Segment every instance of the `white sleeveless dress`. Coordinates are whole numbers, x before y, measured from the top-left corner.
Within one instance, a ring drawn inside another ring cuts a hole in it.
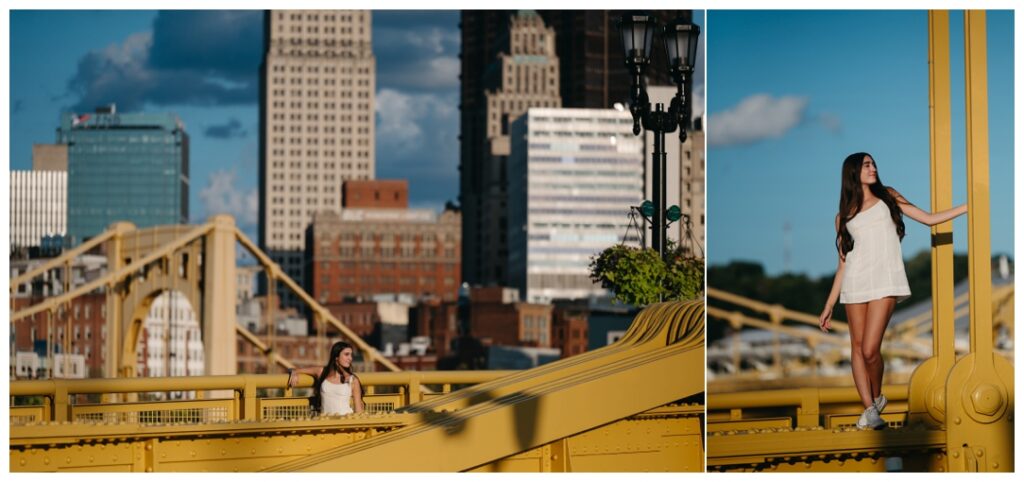
[[[845,269],[841,285],[840,302],[845,304],[860,303],[891,296],[897,297],[897,302],[905,300],[911,294],[906,276],[900,241],[898,236],[887,205],[879,199],[872,207],[859,213],[845,224],[854,242],[854,249],[846,254]]]
[[[354,412],[351,406],[352,388],[350,383],[332,383],[326,380],[321,385],[321,411],[322,415],[346,415]]]

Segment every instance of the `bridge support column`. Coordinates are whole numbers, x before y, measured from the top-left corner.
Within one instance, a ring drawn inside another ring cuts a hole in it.
[[[911,378],[908,398],[909,412],[909,423],[937,427],[945,423],[945,387],[946,377],[955,362],[954,303],[952,262],[953,254],[952,220],[933,227],[931,255],[932,273],[933,354],[916,369]],[[931,197],[931,208],[933,212],[952,208],[951,113],[949,12],[943,9],[928,12],[929,52],[929,65]]]
[[[970,337],[971,352],[956,363],[949,375],[946,389],[947,451],[950,471],[1014,471],[1013,434],[1013,365],[993,351],[991,285],[990,205],[987,85],[986,32],[984,11],[966,11],[964,15],[967,154],[969,247]]]
[[[121,377],[120,369],[123,363],[121,359],[123,339],[125,335],[122,332],[122,288],[116,283],[108,283],[106,287],[106,313],[105,324],[107,333],[106,346],[106,357],[104,365],[104,376],[110,378]],[[116,272],[126,265],[123,255],[124,235],[137,229],[134,224],[126,222],[118,222],[108,226],[108,231],[113,231],[114,233],[104,246],[107,254],[107,264],[109,272]],[[108,403],[117,401],[120,397],[116,395],[105,395],[102,401]]]
[[[203,275],[202,326],[204,337],[205,375],[232,375],[237,373],[236,342],[236,313],[235,309],[236,291],[236,251],[235,224],[233,218],[227,215],[214,215],[208,221],[215,226],[205,237],[205,246],[203,258]]]

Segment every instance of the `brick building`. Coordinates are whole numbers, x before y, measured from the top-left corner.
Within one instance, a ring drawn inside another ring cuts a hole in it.
[[[342,186],[342,202],[344,208],[371,208],[408,209],[408,180],[350,180],[344,182]]]
[[[552,306],[548,304],[539,304],[520,302],[518,290],[504,287],[482,287],[470,289],[470,334],[474,337],[483,340],[485,344],[519,346],[552,347],[551,324]]]
[[[341,213],[323,212],[316,215],[308,230],[306,255],[307,290],[322,304],[339,303],[381,294],[407,294],[415,299],[425,296],[437,296],[444,300],[456,300],[460,283],[461,215],[458,211],[446,210],[440,214],[428,209],[395,209],[368,208],[364,209],[343,209]]]
[[[332,337],[324,338],[322,345],[317,336],[277,336],[274,341],[274,347],[276,352],[299,367],[316,367],[325,365],[331,347],[335,342],[347,340],[339,337]],[[237,359],[238,373],[245,374],[284,373],[284,369],[276,367],[271,370],[268,365],[268,358],[251,344],[239,339],[237,343]],[[427,355],[398,355],[387,358],[404,370],[435,370],[437,363],[437,357],[431,353]],[[357,373],[368,371],[364,363],[356,363],[353,368]],[[378,364],[376,371],[382,369]]]
[[[17,373],[16,377],[44,378],[48,376],[48,352],[50,348],[55,353],[63,353],[65,349],[65,341],[70,342],[68,353],[84,356],[85,373],[80,374],[70,373],[74,377],[102,377],[105,360],[106,324],[106,296],[102,294],[87,294],[74,299],[65,315],[64,309],[54,313],[52,324],[48,322],[47,312],[43,312],[15,321],[11,324],[13,345],[12,354],[34,352],[40,362],[35,373]],[[43,298],[25,297],[15,297],[14,302],[14,312],[43,301]],[[67,326],[70,320],[70,332]]]
[[[588,341],[588,312],[585,307],[560,306],[556,303],[552,315],[552,347],[560,348],[563,359],[587,351]]]
[[[448,355],[452,346],[452,341],[459,336],[458,323],[458,306],[456,302],[450,301],[443,301],[435,297],[422,300],[410,310],[410,325],[415,331],[415,335],[428,337],[430,341],[429,352],[435,353],[439,359]]]

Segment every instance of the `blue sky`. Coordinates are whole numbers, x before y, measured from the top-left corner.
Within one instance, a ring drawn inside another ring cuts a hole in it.
[[[258,70],[261,60],[262,28],[261,11],[11,11],[10,106],[11,131],[10,162],[11,169],[30,169],[32,143],[53,143],[60,113],[66,110],[86,112],[101,104],[116,102],[120,111],[174,112],[184,121],[191,138],[191,222],[201,222],[214,213],[229,212],[255,240],[257,213],[258,113],[257,102]],[[440,209],[446,200],[458,199],[458,56],[459,48],[458,11],[409,12],[376,10],[373,14],[374,50],[377,60],[377,178],[409,178],[411,206]]]
[[[929,210],[929,124],[928,115],[927,14],[923,11],[753,11],[708,11],[708,55],[707,252],[710,265],[742,260],[761,262],[769,273],[802,272],[816,277],[835,270],[834,217],[837,211],[841,162],[849,153],[864,151],[874,155],[882,182],[895,188],[914,204]],[[1013,254],[1013,199],[1013,12],[987,12],[992,240],[992,252]],[[953,204],[966,203],[963,59],[963,18],[960,12],[951,12]],[[907,233],[902,246],[906,258],[929,247],[930,229],[907,218]],[[966,217],[954,221],[954,249],[966,253]],[[789,262],[785,262],[787,223]]]

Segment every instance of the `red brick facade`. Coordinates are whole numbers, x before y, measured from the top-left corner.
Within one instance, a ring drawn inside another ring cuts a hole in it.
[[[508,300],[507,288],[497,287],[471,288],[470,301],[470,332],[473,337],[481,339],[486,344],[518,346],[551,347],[551,324],[552,306],[545,304],[535,304]]]
[[[452,340],[458,337],[458,305],[454,302],[447,302],[434,298],[422,300],[422,301],[411,310],[409,322],[415,326],[415,332],[417,336],[426,336],[430,338],[431,342],[430,350],[439,358],[443,358],[448,355]]]
[[[381,208],[404,209],[408,208],[408,180],[352,180],[345,181],[342,187],[343,193],[342,203],[343,208]]]
[[[347,210],[340,213],[319,213],[307,232],[307,286],[315,299],[324,304],[338,303],[385,293],[408,294],[417,298],[435,296],[445,300],[455,300],[461,280],[461,214],[452,210],[438,215],[426,210]]]
[[[552,319],[552,346],[561,349],[562,359],[585,352],[588,346],[588,314],[586,310],[571,309],[562,307],[555,307]]]
[[[53,337],[54,353],[62,352],[65,345],[65,336],[70,336],[70,353],[84,355],[88,377],[102,377],[104,368],[106,351],[106,296],[102,294],[87,294],[73,299],[66,317],[63,309],[55,312],[53,318]],[[13,322],[10,326],[14,332],[14,351],[33,352],[35,341],[47,341],[50,335],[48,317],[45,311]],[[14,311],[25,308],[43,301],[39,298],[14,298]],[[66,327],[70,320],[70,334]],[[43,352],[41,358],[47,355]]]

